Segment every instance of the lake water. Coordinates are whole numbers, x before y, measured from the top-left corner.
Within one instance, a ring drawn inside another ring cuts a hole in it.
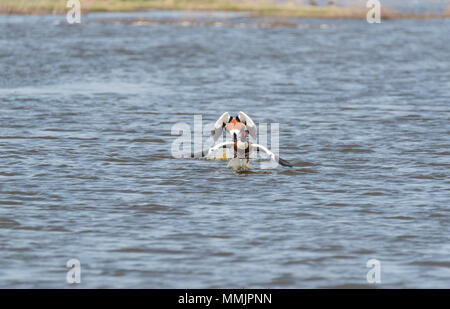
[[[83,16],[81,25],[67,25],[64,16],[0,16],[0,287],[27,288],[314,288],[319,287],[450,288],[450,179],[450,67],[449,20],[389,20],[377,25],[361,20],[288,20],[254,19],[241,14],[217,13],[142,12]],[[242,109],[258,123],[280,123],[280,155],[294,164],[294,168],[260,169],[242,175],[226,168],[226,162],[172,158],[172,126],[181,121],[193,126],[194,114],[201,115],[205,124],[216,120],[225,110],[234,115]],[[81,285],[68,285],[66,262],[73,257],[81,262]],[[380,261],[381,283],[372,285],[366,281],[368,259]]]

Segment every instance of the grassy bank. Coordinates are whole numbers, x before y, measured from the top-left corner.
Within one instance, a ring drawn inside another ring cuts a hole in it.
[[[292,3],[276,3],[273,1],[229,0],[80,0],[81,6],[83,12],[124,12],[142,10],[151,10],[155,9],[166,10],[197,10],[220,11],[248,11],[257,16],[290,17],[335,18],[365,18],[367,13],[367,9],[363,7],[314,6],[298,6]],[[0,13],[7,14],[65,14],[68,10],[66,7],[67,0],[1,0],[0,5]],[[422,15],[400,14],[396,12],[387,10],[382,10],[382,18],[386,19],[399,18],[414,18],[437,17],[430,15]],[[450,12],[448,9],[445,14],[448,18]]]

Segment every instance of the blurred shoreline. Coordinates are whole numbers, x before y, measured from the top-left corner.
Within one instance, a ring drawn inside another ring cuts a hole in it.
[[[248,12],[254,17],[282,17],[305,18],[331,18],[354,19],[365,19],[368,11],[364,6],[343,6],[329,5],[315,6],[307,5],[308,1],[294,1],[278,2],[274,1],[226,0],[213,0],[209,1],[199,0],[111,0],[80,0],[81,5],[81,9],[84,14],[91,12],[129,12],[145,10],[169,10],[198,11],[217,11]],[[7,15],[58,15],[65,14],[70,10],[66,6],[68,0],[38,0],[34,1],[26,0],[3,0],[0,4],[0,14]],[[383,19],[421,19],[444,18],[450,17],[450,9],[448,6],[442,13],[431,12],[419,13],[403,12],[399,12],[394,9],[386,8],[382,7],[381,14]],[[303,6],[298,4],[303,2]]]

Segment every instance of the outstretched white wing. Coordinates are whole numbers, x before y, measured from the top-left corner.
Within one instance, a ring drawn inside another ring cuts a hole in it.
[[[222,148],[226,148],[234,146],[234,142],[230,141],[231,142],[226,142],[216,145],[208,150],[207,155],[208,155],[215,152],[216,151]]]
[[[211,148],[207,150],[204,150],[194,154],[193,152],[191,155],[192,158],[199,158],[208,156],[213,153],[217,151],[222,148],[229,148],[234,146],[234,142],[232,141],[228,142],[226,142],[218,144]]]
[[[263,151],[268,154],[271,158],[272,160],[276,161],[283,166],[285,166],[292,167],[293,165],[287,161],[277,156],[272,152],[265,147],[261,145],[257,144],[251,144],[251,150]]]
[[[223,128],[230,118],[230,116],[228,112],[224,112],[219,118],[214,125],[214,127],[211,133],[213,137],[214,141],[218,141],[217,140],[222,134]]]
[[[249,116],[244,113],[245,112],[240,111],[238,115],[240,121],[246,125],[248,132],[249,130],[250,136],[254,139],[258,138],[257,137],[257,128],[255,124]]]

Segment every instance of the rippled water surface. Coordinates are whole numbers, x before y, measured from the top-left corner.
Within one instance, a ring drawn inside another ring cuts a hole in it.
[[[68,26],[64,16],[0,16],[0,287],[66,287],[66,260],[78,258],[82,268],[82,288],[209,288],[218,287],[257,288],[374,287],[450,288],[449,232],[450,100],[449,20],[402,20],[373,25],[354,20],[283,20],[255,19],[237,14],[225,14],[144,12],[123,14],[94,14],[82,17],[82,25]],[[251,173],[237,174],[222,161],[175,159],[171,157],[171,127],[180,121],[193,125],[194,114],[201,114],[206,125],[227,110],[234,115],[242,109],[258,123],[280,123],[280,154],[296,166],[271,170],[254,169]],[[374,258],[381,262],[381,284],[373,285],[366,282],[367,260]]]

